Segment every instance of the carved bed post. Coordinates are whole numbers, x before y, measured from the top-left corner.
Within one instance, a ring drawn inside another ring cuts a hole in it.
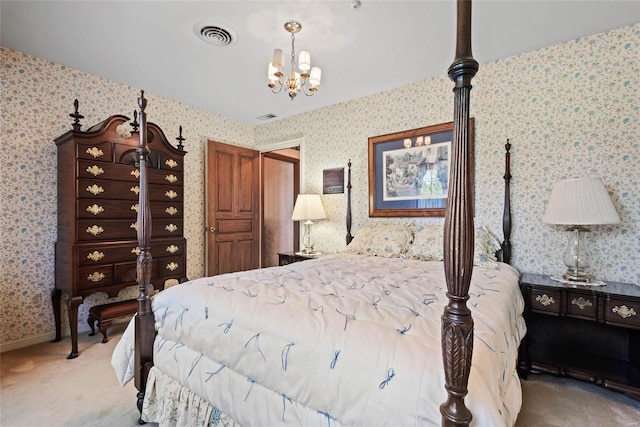
[[[471,0],[457,0],[457,33],[456,56],[448,71],[449,77],[455,82],[454,93],[454,119],[452,151],[450,162],[450,181],[447,200],[444,233],[444,266],[449,300],[442,317],[442,348],[445,376],[445,385],[448,395],[447,401],[440,406],[443,426],[459,425],[466,426],[471,422],[472,414],[463,402],[467,392],[467,387],[473,349],[473,321],[470,310],[467,306],[468,294],[473,267],[474,239],[473,206],[473,191],[471,180],[471,170],[474,166],[469,161],[469,153],[471,149],[469,137],[469,108],[471,80],[478,70],[478,63],[472,58],[471,43]]]
[[[504,239],[501,245],[502,249],[502,262],[509,264],[511,263],[511,257],[512,247],[510,239],[511,231],[511,219],[510,196],[510,181],[512,177],[510,171],[510,151],[511,145],[508,138],[505,147],[505,172],[504,176],[505,186],[503,220],[503,237]]]
[[[351,202],[351,191],[352,187],[351,180],[351,163],[350,158],[348,162],[347,183],[347,200],[346,223],[346,227],[347,231],[346,238],[346,244],[348,245],[353,239],[351,232],[352,221]]]
[[[137,262],[137,280],[139,287],[138,310],[135,322],[135,385],[138,391],[137,398],[137,407],[141,412],[148,372],[151,364],[154,335],[154,318],[151,309],[151,302],[149,294],[149,288],[152,272],[152,258],[150,253],[151,223],[151,212],[149,203],[148,184],[148,163],[149,149],[147,143],[147,128],[145,108],[147,101],[144,97],[144,91],[141,91],[141,95],[138,101],[140,112],[139,116],[140,124],[140,141],[137,150],[139,158],[139,196],[137,220],[137,237],[140,251]]]

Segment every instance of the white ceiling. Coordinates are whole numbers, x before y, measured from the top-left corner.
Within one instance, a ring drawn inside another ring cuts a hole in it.
[[[4,46],[251,124],[263,123],[256,118],[270,112],[281,118],[446,74],[454,55],[455,23],[455,4],[454,0],[410,1],[363,1],[358,9],[353,8],[351,0],[335,1],[2,1],[0,5],[1,26],[0,39]],[[640,1],[608,1],[476,0],[473,5],[473,48],[475,60],[482,64],[562,42],[640,22]],[[292,102],[284,92],[274,96],[267,86],[267,66],[274,47],[283,48],[287,61],[290,50],[290,36],[282,26],[290,19],[298,19],[304,28],[296,36],[296,50],[310,50],[312,63],[323,69],[321,88],[313,98],[300,95]],[[201,23],[221,26],[235,33],[235,42],[229,46],[217,47],[200,40],[194,32],[194,26]]]

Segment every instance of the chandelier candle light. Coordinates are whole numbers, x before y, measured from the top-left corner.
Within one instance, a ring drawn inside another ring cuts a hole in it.
[[[590,262],[590,254],[583,240],[584,232],[589,231],[583,226],[590,225],[599,225],[620,223],[620,219],[602,180],[596,177],[563,180],[556,183],[553,190],[543,218],[544,223],[570,226],[569,231],[573,232],[569,237],[569,243],[563,255],[563,261],[569,270],[563,275],[564,279],[581,282],[591,282],[591,277],[587,272]]]
[[[327,218],[319,194],[299,194],[297,197],[292,216],[292,220],[297,221],[304,221],[305,231],[304,230],[303,241],[304,249],[300,254],[315,254],[311,237],[311,229],[313,224],[312,220],[323,219]]]
[[[284,27],[287,32],[291,33],[291,48],[290,71],[288,79],[280,80],[283,76],[282,69],[284,66],[284,55],[282,49],[274,49],[272,61],[269,65],[268,70],[268,86],[272,89],[273,93],[278,93],[285,87],[292,101],[301,90],[306,96],[312,96],[318,89],[321,78],[321,69],[317,67],[311,67],[310,56],[309,51],[301,51],[299,57],[298,66],[300,73],[296,72],[295,48],[295,34],[302,30],[302,26],[299,22],[291,20],[285,23]]]

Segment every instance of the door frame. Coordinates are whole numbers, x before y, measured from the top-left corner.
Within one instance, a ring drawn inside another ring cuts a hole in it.
[[[260,258],[262,262],[264,247],[264,175],[263,163],[265,155],[271,152],[289,148],[293,148],[298,147],[300,154],[298,162],[298,167],[297,188],[294,188],[294,192],[297,192],[294,197],[300,192],[303,185],[304,169],[303,162],[305,147],[305,141],[303,137],[293,139],[264,145],[253,148],[260,152],[260,191],[260,205],[261,209],[260,216],[260,229],[261,233],[260,244]],[[299,226],[296,228],[294,223],[294,247],[297,251],[299,247],[300,233]]]
[[[295,205],[295,199],[300,192],[300,159],[291,157],[270,151],[271,152],[264,152],[260,154],[261,166],[261,186],[260,190],[261,202],[261,213],[260,217],[261,221],[261,260],[264,261],[265,247],[266,243],[265,234],[265,223],[264,219],[265,211],[265,196],[264,185],[266,181],[264,173],[265,173],[265,159],[268,158],[293,165],[293,202]],[[296,253],[299,249],[300,235],[299,236],[300,229],[296,222],[292,222],[293,240],[294,247],[293,248]]]
[[[289,140],[282,141],[275,143],[266,144],[258,147],[254,147],[253,149],[258,151],[261,153],[269,152],[289,148],[299,147],[300,151],[300,156],[301,162],[303,157],[305,148],[305,137],[300,137]],[[303,176],[303,172],[301,168],[301,176]],[[302,163],[301,166],[302,169]]]

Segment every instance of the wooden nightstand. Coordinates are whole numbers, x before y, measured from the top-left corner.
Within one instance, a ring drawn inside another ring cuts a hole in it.
[[[301,261],[318,258],[322,254],[318,253],[313,255],[307,255],[294,252],[284,252],[282,253],[278,253],[278,265],[282,266]]]
[[[625,393],[640,400],[640,287],[633,284],[606,281],[606,286],[592,287],[573,287],[551,280],[550,276],[525,273],[519,281],[525,301],[525,316],[527,332],[520,349],[519,369],[524,378],[528,372],[538,373],[542,372],[572,377],[593,382],[604,387]]]

